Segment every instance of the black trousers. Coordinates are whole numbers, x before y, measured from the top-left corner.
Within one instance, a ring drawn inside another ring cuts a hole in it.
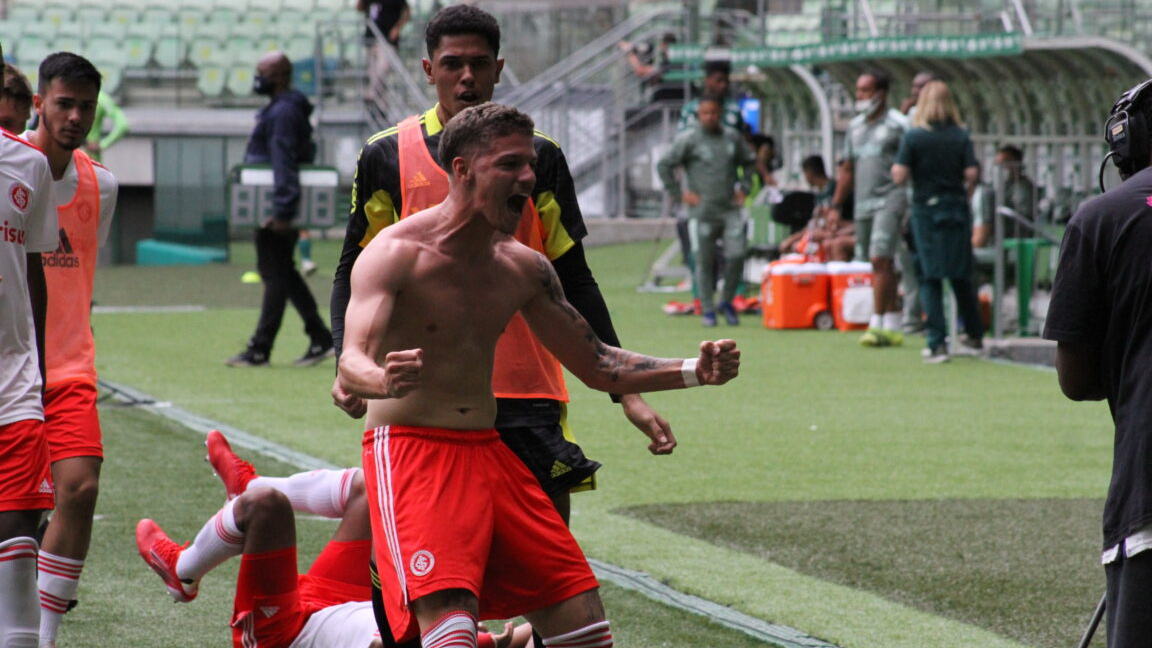
[[[1152,645],[1152,551],[1145,550],[1128,559],[1121,553],[1116,562],[1105,565],[1107,585],[1106,626],[1108,648],[1145,648]]]
[[[306,333],[313,344],[331,345],[331,332],[319,314],[317,304],[304,279],[295,267],[294,258],[295,247],[299,237],[299,231],[293,228],[283,233],[278,233],[268,228],[258,228],[255,233],[255,243],[258,270],[264,285],[264,291],[260,315],[256,330],[249,343],[250,348],[269,354],[281,325],[287,302],[291,302],[303,320]]]

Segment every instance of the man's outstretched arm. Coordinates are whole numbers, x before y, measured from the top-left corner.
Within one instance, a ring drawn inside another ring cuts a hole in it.
[[[634,393],[675,389],[706,384],[720,386],[738,375],[740,355],[733,340],[701,343],[699,357],[692,359],[657,358],[606,345],[598,339],[586,321],[564,298],[563,291],[552,267],[542,255],[535,254],[534,276],[540,290],[520,311],[540,340],[568,369],[591,388],[609,392]]]

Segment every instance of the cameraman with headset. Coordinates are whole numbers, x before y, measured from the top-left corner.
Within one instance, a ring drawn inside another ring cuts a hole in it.
[[[1112,157],[1125,181],[1082,205],[1067,225],[1043,337],[1058,342],[1056,364],[1060,387],[1066,396],[1075,401],[1107,399],[1115,426],[1113,471],[1103,517],[1104,540],[1102,558],[1106,576],[1107,646],[1117,648],[1152,645],[1152,500],[1152,167],[1152,78],[1127,91],[1115,104],[1105,128]]]

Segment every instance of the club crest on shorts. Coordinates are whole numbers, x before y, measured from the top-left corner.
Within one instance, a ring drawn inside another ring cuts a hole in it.
[[[26,186],[20,183],[15,183],[12,187],[10,193],[10,200],[13,205],[18,211],[23,212],[28,206],[30,199],[30,189]]]
[[[435,564],[435,559],[432,553],[426,550],[421,550],[414,553],[410,560],[410,569],[413,574],[417,576],[423,576],[429,573],[433,568]]]

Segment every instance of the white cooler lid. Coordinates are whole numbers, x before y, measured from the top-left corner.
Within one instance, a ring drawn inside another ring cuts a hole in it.
[[[772,275],[786,275],[809,274],[826,275],[828,272],[826,264],[813,262],[806,263],[776,263],[770,266],[770,271]]]
[[[845,262],[833,261],[827,263],[827,273],[834,275],[849,274],[872,273],[872,263],[865,261],[859,261]]]

